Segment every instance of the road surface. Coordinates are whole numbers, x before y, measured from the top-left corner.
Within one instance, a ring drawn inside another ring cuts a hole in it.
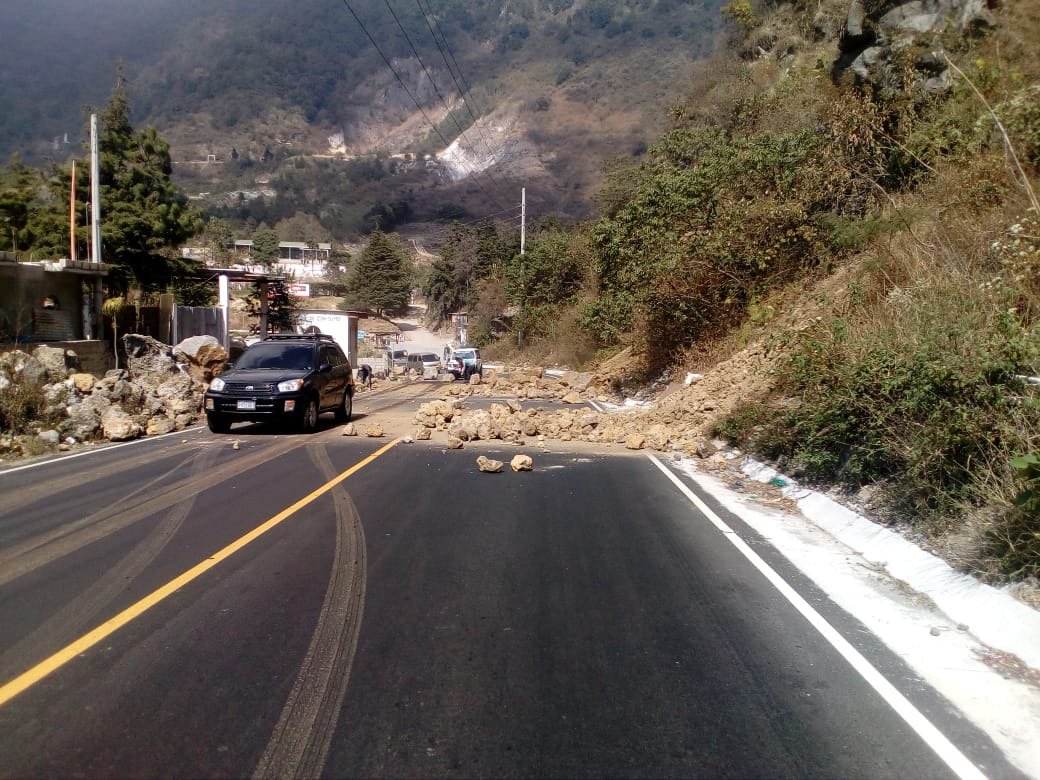
[[[0,776],[657,777],[921,777],[1016,776],[994,748],[813,588],[789,571],[767,545],[717,508],[698,509],[665,464],[641,455],[586,448],[538,452],[531,473],[479,474],[473,461],[480,453],[507,459],[518,449],[471,444],[456,452],[431,444],[344,437],[329,416],[314,436],[276,435],[254,425],[221,436],[195,430],[0,474]],[[912,727],[741,548],[742,543],[904,694],[944,744]],[[404,416],[436,383],[415,383],[358,399],[359,427],[401,401]]]

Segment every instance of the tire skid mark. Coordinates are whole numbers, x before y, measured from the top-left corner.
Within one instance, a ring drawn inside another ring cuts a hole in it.
[[[13,514],[18,510],[37,502],[51,499],[58,494],[88,485],[95,480],[110,475],[115,468],[125,471],[153,462],[163,456],[177,455],[167,449],[154,452],[143,452],[132,457],[119,459],[117,464],[105,463],[90,467],[85,467],[74,474],[41,481],[33,485],[26,485],[7,492],[0,513],[0,517]],[[177,469],[181,463],[171,469],[167,474],[171,473]],[[98,454],[103,454],[105,450],[98,450]]]
[[[10,582],[27,573],[146,518],[176,505],[182,501],[187,493],[198,494],[244,472],[257,467],[303,444],[300,440],[288,439],[234,459],[203,474],[190,476],[169,485],[137,503],[129,506],[132,497],[137,497],[162,478],[157,478],[118,502],[81,519],[23,541],[0,552],[0,585]],[[230,447],[213,452],[233,452]]]
[[[152,563],[176,533],[194,508],[198,493],[190,492],[180,503],[174,506],[149,534],[95,582],[76,596],[31,633],[0,655],[1,664],[6,667],[9,661],[17,663],[20,658],[47,655],[80,633],[84,627]],[[211,450],[195,460],[189,480],[197,478],[211,469],[218,455],[217,451]]]
[[[340,484],[331,492],[336,513],[336,541],[334,558],[328,586],[314,633],[292,689],[266,748],[253,773],[254,778],[313,778],[321,775],[329,751],[348,684],[357,645],[364,608],[366,580],[366,550],[364,532],[357,509],[345,488]],[[332,479],[337,472],[324,446],[317,443],[307,447],[310,458],[326,479]]]

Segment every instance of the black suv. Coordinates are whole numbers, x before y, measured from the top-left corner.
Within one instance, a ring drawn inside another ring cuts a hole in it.
[[[234,364],[230,364],[221,375],[213,380],[205,394],[205,408],[209,430],[218,433],[226,433],[234,421],[290,422],[305,432],[316,430],[319,414],[333,410],[339,423],[349,421],[352,414],[352,400],[355,390],[353,371],[346,356],[332,337],[326,334],[275,334],[247,348]]]

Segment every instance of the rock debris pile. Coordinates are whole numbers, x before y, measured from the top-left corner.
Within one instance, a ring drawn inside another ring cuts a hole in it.
[[[14,435],[9,419],[0,438],[0,456],[37,454],[36,449],[50,447],[65,450],[77,443],[95,440],[120,441],[179,430],[193,425],[202,416],[202,397],[209,381],[227,360],[227,354],[214,337],[192,337],[172,348],[148,336],[130,334],[124,337],[127,368],[108,371],[101,379],[78,370],[77,356],[70,350],[43,345],[35,347],[31,353],[17,350],[0,354],[0,399],[5,400],[3,415],[14,415],[29,410],[35,419],[27,421],[32,435]],[[35,404],[29,396],[37,394]]]

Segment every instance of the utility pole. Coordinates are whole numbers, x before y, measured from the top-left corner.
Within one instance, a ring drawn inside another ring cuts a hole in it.
[[[524,306],[526,295],[526,285],[524,260],[525,248],[526,214],[526,188],[522,188],[521,193],[521,216],[520,239],[520,271],[521,287],[520,310],[520,320],[521,326],[518,330],[518,347],[523,348],[523,322]]]
[[[91,190],[91,262],[95,264],[101,264],[100,207],[100,186],[98,140],[98,131],[97,114],[92,114],[90,118]]]
[[[100,200],[100,185],[97,114],[90,114],[90,170],[91,192],[91,264],[101,265],[101,245],[100,222],[101,213]],[[94,338],[94,328],[95,318],[98,317],[98,337],[103,339],[103,327],[100,322],[100,315],[102,304],[101,280],[99,276],[90,278],[86,304],[83,315],[84,323],[84,338],[89,340]]]
[[[69,259],[74,262],[77,260],[76,233],[76,189],[77,185],[76,168],[76,161],[73,159],[71,170],[70,201],[70,252]]]

